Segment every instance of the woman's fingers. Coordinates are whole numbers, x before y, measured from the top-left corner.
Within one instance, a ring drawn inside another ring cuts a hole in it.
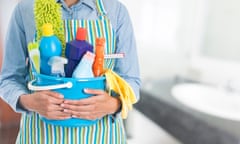
[[[42,94],[44,94],[46,97],[49,103],[55,104],[59,104],[63,103],[64,99],[64,96],[58,93],[50,91],[43,91]]]
[[[75,105],[65,104],[61,104],[61,106],[65,111],[69,110],[74,111],[86,111],[84,112],[89,111],[94,111],[96,108],[96,106],[92,104],[86,105]]]
[[[56,92],[50,91],[42,91],[42,93],[48,95],[57,99],[62,99],[65,97],[61,94]]]
[[[61,111],[52,111],[50,112],[43,112],[41,113],[40,111],[40,115],[41,115],[48,119],[61,120],[71,118],[71,115],[67,113],[65,113]]]
[[[52,105],[46,110],[51,111],[63,111],[65,109],[59,105]]]
[[[36,95],[38,98],[38,100],[42,100],[45,101],[46,104],[59,104],[63,103],[64,99],[64,97],[60,94],[55,92],[49,91],[43,91],[41,92],[37,92]]]
[[[64,102],[64,99],[59,99],[54,97],[48,96],[49,97],[48,100],[49,103],[54,104],[60,105],[61,104]]]
[[[85,89],[84,91],[89,94],[95,95],[84,99],[76,100],[64,100],[64,104],[79,105],[77,106],[84,105],[88,105],[97,103],[99,101],[104,101],[106,97],[106,92],[105,92],[101,90]]]
[[[97,90],[87,89],[85,91],[86,93],[94,95],[88,98],[79,100],[64,100],[64,103],[60,105],[64,108],[64,112],[71,114],[73,117],[85,119],[96,119],[101,118],[106,115],[109,114],[111,114],[118,110],[121,104],[120,100],[112,97],[105,92],[101,90]]]
[[[64,100],[64,98],[61,94],[55,93],[57,92],[45,91],[39,92],[35,95],[36,97],[35,101],[37,101],[36,111],[40,113],[40,114],[49,119],[64,119],[72,117],[92,120],[101,118],[106,115],[115,112],[116,110],[119,106],[120,105],[117,99],[112,97],[106,93],[107,92],[101,90],[85,89],[85,92],[94,96],[84,99],[78,100]]]
[[[39,91],[34,93],[28,98],[33,98],[31,101],[31,105],[33,110],[37,112],[41,115],[48,119],[66,119],[71,117],[71,114],[63,112],[64,109],[61,106],[61,105],[64,101],[64,97],[60,94],[55,92],[49,91]]]
[[[106,113],[102,112],[95,113],[89,112],[77,112],[73,113],[72,117],[77,118],[84,119],[93,120],[100,119],[106,115]]]
[[[99,96],[93,96],[85,99],[77,100],[64,100],[64,104],[75,105],[79,106],[82,105],[88,105],[96,103],[97,97]]]
[[[101,95],[105,93],[106,92],[102,90],[92,89],[84,89],[84,92],[88,94],[97,95]]]

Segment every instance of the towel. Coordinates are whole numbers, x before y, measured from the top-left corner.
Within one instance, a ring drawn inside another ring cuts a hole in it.
[[[122,105],[121,114],[123,119],[126,119],[128,114],[128,111],[132,109],[132,105],[137,102],[134,92],[130,85],[116,73],[111,70],[107,69],[104,73],[105,77],[106,77],[107,87],[109,90],[110,91],[114,90],[113,91],[119,94],[119,97],[122,103]]]

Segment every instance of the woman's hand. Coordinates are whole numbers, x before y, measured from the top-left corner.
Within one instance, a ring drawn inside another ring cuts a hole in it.
[[[41,91],[30,94],[22,95],[19,100],[20,104],[26,109],[30,111],[34,111],[38,113],[42,116],[46,117],[48,119],[55,119],[59,120],[64,119],[71,118],[71,115],[64,112],[63,111],[63,107],[62,109],[61,105],[64,101],[64,99],[62,95],[58,93],[50,91]]]
[[[63,109],[64,107],[64,112],[66,112],[72,115],[72,117],[80,118],[83,119],[87,119],[92,120],[99,119],[108,114],[112,114],[116,112],[120,107],[121,103],[119,99],[111,96],[107,93],[106,92],[101,90],[85,89],[85,93],[93,95],[93,96],[90,97],[85,99],[77,100],[64,100],[64,103],[61,105]]]

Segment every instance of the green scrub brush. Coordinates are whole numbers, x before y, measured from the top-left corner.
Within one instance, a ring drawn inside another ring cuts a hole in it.
[[[30,59],[32,63],[32,65],[38,74],[39,72],[40,74],[40,56],[39,47],[38,43],[29,43],[28,46],[28,50]]]
[[[38,43],[43,35],[41,28],[42,29],[43,24],[50,23],[53,25],[53,30],[55,35],[58,37],[62,44],[62,56],[65,57],[65,40],[63,24],[62,17],[61,9],[61,5],[57,3],[56,4],[56,0],[35,0],[34,11],[35,19],[37,34],[37,42],[38,40]]]

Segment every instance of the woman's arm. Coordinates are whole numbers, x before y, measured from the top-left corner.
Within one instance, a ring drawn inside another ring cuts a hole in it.
[[[116,31],[117,38],[116,45],[117,53],[123,52],[125,55],[125,57],[121,59],[117,59],[115,64],[114,71],[117,73],[124,79],[128,82],[133,89],[135,93],[136,98],[138,101],[140,97],[139,93],[140,85],[141,85],[140,74],[139,66],[137,49],[136,44],[134,32],[131,20],[128,12],[126,8],[123,4],[119,3],[117,8],[118,12],[117,18]]]
[[[26,39],[20,11],[19,5],[17,5],[14,11],[10,21],[8,30],[5,41],[4,52],[2,69],[0,79],[0,92],[2,97],[15,111],[20,112],[26,112],[18,106],[18,99],[20,95],[29,93],[29,92],[26,87],[26,79],[28,74],[27,71],[28,70],[26,62],[27,53],[26,48],[27,44],[26,43]]]
[[[0,94],[5,101],[17,112],[20,112],[24,113],[32,111],[36,112],[47,118],[52,119],[61,119],[68,118],[71,116],[63,112],[60,105],[63,101],[63,97],[56,93],[48,91],[36,92],[31,94],[27,88],[27,84],[29,77],[29,70],[27,58],[28,57],[27,46],[27,38],[28,32],[32,30],[28,22],[26,27],[26,21],[30,22],[34,21],[33,17],[25,17],[25,14],[29,12],[30,8],[28,7],[33,3],[26,3],[31,1],[26,1],[23,3],[19,3],[16,7],[11,18],[6,38],[2,71],[0,77]],[[25,12],[23,15],[23,11]]]

